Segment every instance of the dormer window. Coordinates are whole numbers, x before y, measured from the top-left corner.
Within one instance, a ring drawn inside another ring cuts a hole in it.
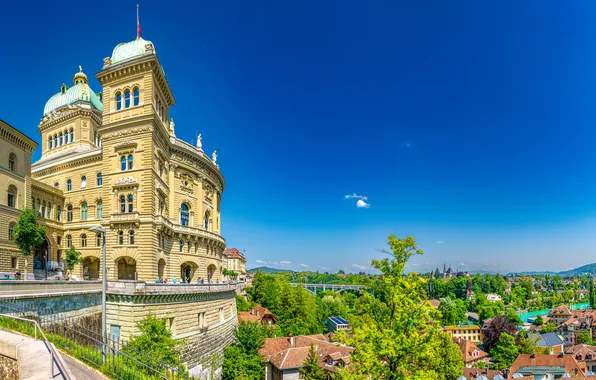
[[[65,94],[66,92],[69,88],[66,84],[62,84],[61,87],[61,94]]]

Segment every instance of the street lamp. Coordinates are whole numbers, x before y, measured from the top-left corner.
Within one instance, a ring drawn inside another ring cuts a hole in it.
[[[106,250],[106,229],[99,226],[95,226],[90,228],[89,227],[89,231],[97,232],[102,234],[102,257],[101,261],[102,267],[102,363],[105,364],[106,360],[106,349],[105,351],[106,343],[106,304],[107,282]]]

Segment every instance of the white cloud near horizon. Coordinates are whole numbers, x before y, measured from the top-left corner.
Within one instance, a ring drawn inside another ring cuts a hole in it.
[[[352,263],[352,267],[359,270],[363,270],[362,271],[367,269],[367,267],[363,265],[355,264],[357,263]]]
[[[299,263],[299,266],[305,268],[309,268],[310,266],[306,264],[301,263],[300,265]]]
[[[438,244],[442,244],[445,242],[441,240],[439,240],[435,242]]]
[[[282,265],[291,265],[292,263],[291,261],[285,260],[284,261],[280,261],[279,264]]]
[[[370,204],[366,202],[368,199],[368,197],[363,195],[359,195],[355,193],[344,195],[344,199],[357,199],[356,206],[358,208],[370,208]]]

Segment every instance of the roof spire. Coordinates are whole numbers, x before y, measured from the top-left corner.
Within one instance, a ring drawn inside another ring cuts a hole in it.
[[[141,34],[140,22],[139,17],[139,6],[138,4],[136,5],[137,11],[137,39],[139,39]]]

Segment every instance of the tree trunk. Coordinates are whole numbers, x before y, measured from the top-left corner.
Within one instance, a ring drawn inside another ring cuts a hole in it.
[[[25,272],[24,279],[25,280],[27,280],[28,268],[28,260],[27,256],[23,257],[25,258],[25,269],[24,274]]]

